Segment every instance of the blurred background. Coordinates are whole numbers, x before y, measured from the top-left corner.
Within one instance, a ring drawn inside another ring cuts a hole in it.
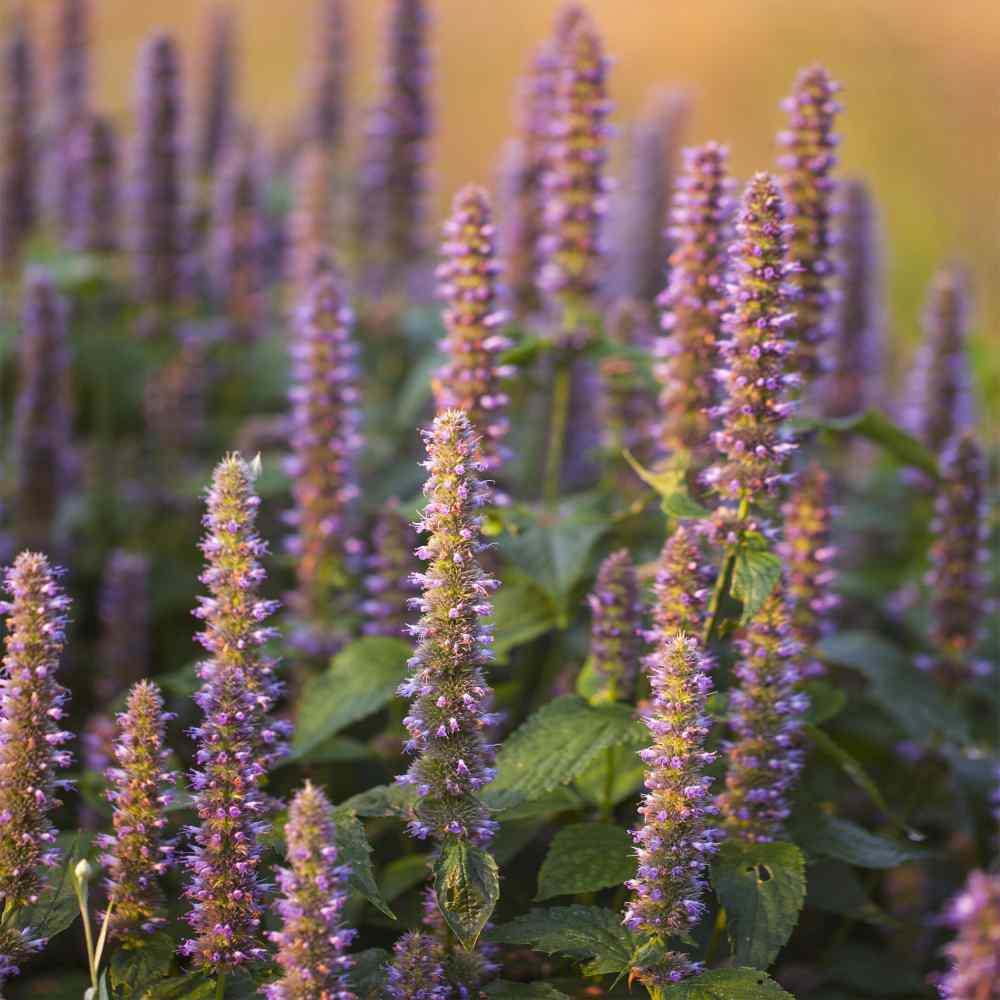
[[[695,104],[686,139],[695,143],[712,137],[731,144],[734,170],[741,177],[773,163],[773,133],[784,124],[779,105],[799,68],[818,59],[843,83],[841,173],[865,175],[878,198],[884,230],[892,344],[889,375],[899,382],[916,339],[926,285],[935,265],[954,258],[967,262],[976,277],[975,354],[980,399],[995,409],[1000,393],[1000,8],[994,0],[957,0],[939,5],[915,0],[840,0],[831,4],[792,0],[701,0],[697,3],[669,3],[664,0],[588,0],[616,62],[611,79],[617,122],[627,124],[656,84],[686,86]],[[435,210],[439,218],[456,187],[469,180],[492,184],[499,150],[512,129],[518,79],[561,3],[554,0],[435,0],[436,105],[439,131],[435,149]],[[309,50],[313,4],[308,0],[230,0],[241,20],[242,99],[265,128],[280,132],[294,121]],[[103,108],[126,120],[136,55],[143,39],[154,27],[171,29],[184,41],[190,84],[195,85],[199,39],[216,0],[94,0],[97,100]],[[385,6],[380,0],[354,0],[353,98],[355,112],[369,104],[376,90]],[[54,4],[48,0],[32,0],[28,6],[39,29],[50,26]],[[352,133],[358,135],[361,115],[354,114]]]

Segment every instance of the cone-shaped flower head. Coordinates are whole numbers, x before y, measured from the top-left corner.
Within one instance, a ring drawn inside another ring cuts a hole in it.
[[[209,264],[213,296],[227,315],[227,335],[238,340],[249,340],[260,332],[265,306],[267,235],[261,207],[257,172],[252,151],[233,142],[222,157],[215,182]]]
[[[659,635],[665,636],[682,630],[686,635],[700,637],[704,630],[710,587],[710,569],[704,559],[697,532],[687,525],[679,524],[664,544],[659,558],[654,585],[653,620]]]
[[[46,272],[36,272],[28,276],[23,299],[22,326],[18,348],[19,373],[12,434],[15,485],[12,505],[16,535],[21,546],[51,547],[60,541],[55,536],[61,503],[67,488],[71,467],[71,366],[66,319],[66,304]]]
[[[924,319],[924,340],[919,350],[907,390],[907,424],[912,433],[938,455],[955,435],[968,429],[975,422],[970,365],[966,344],[970,307],[967,275],[958,268],[945,268],[936,273],[930,289]]]
[[[62,570],[52,567],[45,556],[25,550],[5,572],[4,588],[8,597],[2,608],[7,615],[3,672],[0,676],[0,895],[8,907],[20,907],[35,902],[43,880],[42,868],[56,864],[61,853],[54,847],[57,833],[48,815],[60,804],[55,794],[64,783],[55,776],[70,763],[70,753],[59,748],[73,736],[59,728],[68,694],[56,678],[63,647],[69,602],[59,582]]]
[[[131,175],[129,186],[130,237],[136,290],[142,300],[160,306],[172,305],[185,286],[184,266],[188,245],[186,170],[186,152],[183,146],[183,113],[179,54],[175,40],[167,34],[157,34],[147,42],[140,59],[136,116],[137,124],[130,167]]]
[[[564,312],[590,306],[600,286],[601,226],[607,211],[609,185],[605,174],[608,151],[608,130],[606,122],[611,106],[605,89],[608,64],[596,28],[582,13],[559,51],[560,61],[545,178],[544,232],[539,246],[545,261],[539,283]]]
[[[513,373],[510,367],[499,363],[498,355],[512,345],[500,330],[507,316],[497,305],[498,263],[495,256],[495,230],[489,198],[482,189],[467,186],[455,198],[451,217],[445,225],[442,246],[443,263],[438,271],[440,296],[445,304],[443,316],[447,334],[443,344],[448,360],[435,376],[434,389],[437,410],[458,409],[464,410],[481,441],[481,459],[488,473],[494,474],[508,454],[501,441],[510,427],[505,412],[509,399],[500,382]]]
[[[931,636],[940,654],[937,669],[943,678],[959,681],[971,673],[990,669],[976,663],[973,658],[982,636],[986,591],[983,564],[986,559],[987,518],[985,508],[985,474],[983,457],[973,432],[969,431],[957,438],[946,450],[942,460],[942,478],[935,504],[935,517],[932,524],[933,540],[930,551],[931,566],[927,580],[932,606]]]
[[[322,0],[319,5],[313,56],[306,84],[306,108],[304,131],[306,141],[332,151],[340,145],[347,116],[346,91],[349,76],[350,38],[348,6],[345,0]]]
[[[393,958],[387,973],[386,993],[391,1000],[449,1000],[452,988],[445,982],[443,962],[443,947],[432,936],[418,932],[409,932],[397,941],[393,951]]]
[[[282,971],[281,979],[263,988],[267,1000],[356,1000],[347,985],[346,973],[353,963],[346,952],[356,932],[344,926],[341,914],[347,895],[345,887],[349,868],[338,863],[333,810],[324,793],[308,782],[292,799],[285,831],[287,843],[287,867],[279,871],[278,877],[282,895],[277,907],[282,920],[282,929],[270,935],[278,948],[277,961]]]
[[[793,368],[809,381],[820,373],[820,354],[832,322],[831,293],[834,270],[831,223],[834,183],[831,173],[836,163],[835,151],[838,139],[833,130],[836,117],[841,108],[834,96],[841,88],[821,66],[813,66],[801,72],[795,83],[793,94],[782,103],[789,116],[789,127],[777,137],[783,151],[778,160],[788,219],[791,225],[790,254],[799,266],[791,281],[796,290]]]
[[[34,937],[34,933],[30,928],[20,929],[13,925],[0,929],[0,986],[20,973],[20,967],[18,963],[37,953],[44,948],[47,939]]]
[[[290,440],[292,455],[288,466],[293,482],[294,509],[288,516],[296,531],[288,546],[296,558],[297,585],[291,608],[304,626],[320,626],[328,615],[330,597],[347,583],[360,547],[355,531],[355,509],[359,491],[355,462],[363,441],[360,431],[361,412],[358,384],[357,349],[353,339],[353,315],[332,273],[316,277],[301,303],[296,320],[292,354],[291,421]]]
[[[477,476],[484,470],[478,458],[479,441],[464,412],[451,410],[438,415],[424,437],[428,457],[424,465],[429,474],[423,491],[428,500],[417,528],[430,536],[416,554],[429,565],[418,577],[424,596],[414,602],[423,615],[412,631],[419,638],[408,679],[400,686],[400,693],[414,701],[404,723],[409,733],[406,751],[418,754],[408,773],[399,780],[416,785],[419,797],[411,830],[418,838],[432,835],[440,841],[450,834],[484,844],[493,836],[495,825],[477,794],[493,777],[493,748],[486,740],[486,731],[496,720],[490,710],[492,695],[482,670],[491,657],[491,630],[480,621],[492,613],[490,594],[500,585],[483,571],[477,558],[482,548],[479,511],[489,500],[489,490]]]
[[[830,630],[829,614],[839,601],[832,588],[837,575],[831,564],[837,552],[831,544],[830,478],[821,467],[814,463],[800,473],[790,496],[782,506],[783,536],[779,549],[787,582],[787,593],[793,636],[801,645],[807,661],[803,669],[806,674],[814,675],[822,671],[820,664],[811,659],[813,647]]]
[[[709,674],[712,665],[695,638],[676,632],[660,636],[657,649],[647,662],[654,699],[645,721],[653,738],[653,745],[639,754],[647,766],[645,782],[647,790],[638,811],[644,822],[634,833],[638,859],[637,876],[626,884],[634,892],[624,914],[626,926],[665,937],[689,932],[698,923],[706,908],[702,900],[707,884],[704,873],[722,835],[711,825],[716,809],[709,795],[711,780],[704,772],[716,755],[704,748],[711,724],[704,709],[712,684]],[[650,985],[663,986],[700,971],[700,966],[681,953],[667,953],[654,967],[638,969],[638,976]]]
[[[372,551],[367,560],[367,573],[364,583],[369,595],[363,605],[366,620],[363,627],[365,634],[404,638],[409,635],[408,623],[411,619],[410,602],[419,589],[412,576],[419,570],[419,564],[413,552],[417,544],[417,534],[398,508],[398,502],[390,502],[377,514],[372,535]]]
[[[840,302],[836,312],[836,320],[827,346],[828,370],[821,384],[821,401],[823,412],[831,418],[845,417],[861,412],[878,401],[881,378],[883,325],[881,273],[882,269],[880,234],[876,210],[871,193],[861,180],[849,180],[842,185],[839,202],[838,263]]]
[[[611,700],[627,700],[634,689],[639,667],[641,611],[636,572],[627,549],[620,549],[607,557],[600,566],[593,592],[587,597],[591,613],[590,654],[596,680],[603,695]]]
[[[104,567],[98,604],[101,632],[98,654],[99,669],[96,673],[94,688],[98,701],[106,705],[150,672],[150,629],[151,625],[150,584],[151,563],[149,557],[144,554],[118,549],[111,553]]]
[[[281,688],[274,678],[274,664],[260,649],[276,632],[265,624],[277,605],[259,595],[266,573],[259,560],[268,549],[254,528],[259,500],[253,489],[254,469],[235,454],[224,459],[216,469],[208,495],[202,548],[207,564],[201,578],[211,595],[202,598],[195,614],[206,623],[198,638],[210,655],[197,666],[203,685],[194,698],[204,716],[191,733],[197,742],[194,771],[190,774],[199,826],[189,829],[194,844],[186,860],[190,879],[185,893],[193,903],[188,919],[197,936],[181,945],[198,967],[217,970],[240,966],[265,957],[261,928],[260,837],[268,828],[263,819],[271,805],[261,790],[268,769],[282,749],[283,728],[268,717]]]
[[[225,6],[218,6],[210,11],[205,28],[204,51],[199,108],[197,166],[202,177],[213,173],[230,139],[236,122],[237,59],[238,51],[234,10]]]
[[[951,902],[946,914],[947,920],[956,932],[956,937],[944,950],[952,966],[942,979],[940,989],[943,1000],[1000,1000],[1000,874],[980,871],[972,871],[964,888]]]
[[[704,461],[709,441],[711,410],[716,395],[714,374],[717,363],[722,317],[727,305],[725,268],[727,244],[727,224],[731,211],[731,181],[728,175],[728,149],[715,143],[684,150],[684,172],[678,182],[671,210],[671,225],[668,231],[672,247],[668,286],[659,298],[663,335],[656,344],[657,363],[654,370],[661,387],[658,444],[665,454],[684,450],[698,453]]]
[[[314,142],[302,149],[295,167],[294,203],[288,222],[287,277],[292,286],[291,291],[293,298],[305,294],[318,274],[330,270],[332,266],[331,245],[333,230],[333,186],[332,161],[329,151]]]
[[[72,194],[74,199],[67,239],[76,250],[88,252],[112,252],[118,250],[119,165],[118,144],[114,128],[109,119],[98,115],[88,116],[76,129],[67,155],[73,160]]]
[[[125,712],[119,715],[117,740],[114,746],[115,765],[108,770],[109,789],[106,794],[113,808],[113,833],[100,839],[105,852],[102,861],[108,871],[107,887],[108,899],[113,901],[110,927],[113,936],[136,945],[165,922],[164,897],[158,881],[172,861],[173,846],[162,838],[166,821],[165,810],[177,776],[166,768],[170,751],[166,743],[165,726],[172,715],[164,711],[162,695],[156,685],[146,680],[137,683],[130,691]]]
[[[15,269],[23,244],[36,223],[37,210],[36,189],[37,174],[35,54],[25,23],[19,18],[0,55],[0,77],[2,84],[0,95],[0,268],[7,272]]]
[[[767,842],[780,839],[790,810],[789,798],[803,763],[803,753],[798,745],[803,716],[808,707],[808,697],[797,689],[802,677],[800,643],[794,638],[791,617],[784,594],[776,591],[767,600],[735,644],[741,657],[734,671],[740,683],[730,693],[730,722],[735,738],[727,744],[728,762],[726,789],[718,799],[728,833],[748,842]]]
[[[780,194],[771,176],[758,173],[750,182],[743,197],[737,227],[737,241],[730,249],[734,274],[727,291],[733,307],[723,318],[726,337],[721,346],[725,367],[718,373],[726,396],[717,411],[722,427],[713,434],[713,442],[722,459],[706,473],[720,495],[727,500],[749,501],[779,485],[785,456],[795,445],[782,440],[781,426],[791,407],[787,391],[797,378],[788,371],[788,353],[793,349],[784,332],[794,318],[786,276],[796,269],[786,258],[787,234]]]

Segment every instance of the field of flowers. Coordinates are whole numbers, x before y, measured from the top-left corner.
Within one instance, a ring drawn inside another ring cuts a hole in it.
[[[58,0],[52,47],[40,45],[33,21],[14,15],[0,45],[0,348],[4,655],[0,683],[0,995],[11,1000],[557,1000],[648,995],[654,1000],[998,1000],[1000,993],[1000,704],[991,439],[981,432],[969,350],[973,261],[943,259],[927,291],[921,348],[902,392],[889,393],[881,213],[868,185],[838,167],[838,123],[852,113],[830,66],[806,65],[789,83],[773,157],[738,181],[723,142],[684,146],[690,96],[660,89],[628,129],[614,129],[614,65],[587,5],[568,2],[525,60],[517,133],[505,149],[495,188],[461,187],[441,228],[431,221],[434,16],[429,0],[386,0],[378,100],[362,113],[349,107],[350,0],[315,0],[313,49],[299,114],[277,140],[250,121],[238,97],[237,7],[218,7],[199,41],[199,88],[173,34],[152,30],[140,53],[131,128],[95,111],[93,13],[87,0]],[[346,122],[361,117],[365,141],[352,156]]]

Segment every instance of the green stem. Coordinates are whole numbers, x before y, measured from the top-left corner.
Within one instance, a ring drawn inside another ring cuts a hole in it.
[[[707,646],[715,636],[719,624],[718,615],[723,598],[730,592],[732,577],[739,540],[726,547],[722,564],[708,608],[708,616],[703,635],[703,642]],[[737,521],[741,526],[741,536],[743,529],[743,525],[749,513],[749,500],[744,497],[740,502],[737,512]]]
[[[546,507],[551,510],[556,506],[559,497],[561,474],[566,434],[568,424],[571,389],[571,360],[564,355],[557,359],[553,384],[550,416],[548,445],[546,451],[546,457],[543,495]]]
[[[718,951],[722,936],[727,924],[726,912],[724,908],[720,908],[717,914],[716,919],[711,936],[706,949],[705,964],[706,967],[710,966]]]
[[[614,747],[610,747],[605,750],[606,768],[602,806],[602,818],[606,820],[612,820],[614,808],[612,802],[615,770],[614,751]]]
[[[220,972],[217,978],[215,996],[215,1000],[224,1000],[225,995],[226,973],[224,972]]]
[[[97,973],[97,967],[95,959],[95,949],[87,899],[87,894],[82,890],[78,881],[74,879],[75,887],[85,935],[85,942],[92,987],[96,996],[98,988]]]

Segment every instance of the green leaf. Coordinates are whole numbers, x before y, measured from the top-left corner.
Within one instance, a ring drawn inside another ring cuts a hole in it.
[[[811,724],[817,726],[839,715],[847,703],[847,696],[844,691],[823,680],[814,679],[805,682],[804,688],[809,700],[809,707],[806,713],[806,717]]]
[[[428,876],[431,854],[411,854],[395,859],[387,864],[381,873],[382,896],[387,902],[391,902],[413,887],[422,883]]]
[[[488,1000],[568,1000],[566,995],[544,982],[535,982],[529,983],[495,980],[484,987],[483,991]]]
[[[59,841],[64,850],[63,862],[48,873],[47,880],[36,903],[15,909],[12,920],[13,925],[20,929],[30,928],[34,937],[50,940],[73,925],[80,916],[79,903],[75,892],[73,871],[78,861],[87,856],[89,845],[89,834],[77,834],[60,836]]]
[[[350,866],[349,887],[358,892],[389,919],[396,920],[395,915],[381,895],[375,879],[371,859],[371,848],[368,841],[364,826],[355,814],[340,807],[335,813],[338,855],[341,862]]]
[[[557,613],[547,593],[526,575],[513,569],[504,575],[503,584],[493,597],[494,652],[499,663],[506,663],[511,650],[544,634],[557,626]]]
[[[384,975],[385,968],[391,957],[385,949],[374,947],[352,954],[353,964],[348,973],[348,979],[350,986],[360,1000],[366,1000],[380,996],[380,989]]]
[[[920,469],[936,479],[940,475],[934,454],[919,441],[894,423],[881,411],[872,409],[860,414],[844,418],[824,420],[816,424],[822,428],[837,433],[851,433],[864,437],[880,446],[902,464]]]
[[[698,976],[690,977],[655,994],[665,1000],[794,1000],[794,998],[763,972],[750,968],[711,969]]]
[[[128,997],[128,1000],[213,1000],[216,994],[216,980],[201,973],[193,973],[164,980],[148,989],[138,998]]]
[[[889,839],[872,833],[846,819],[829,816],[822,812],[798,817],[792,826],[791,832],[796,842],[811,855],[818,855],[836,859],[859,867],[873,869],[890,869],[909,862],[926,860],[931,854],[926,848]]]
[[[780,559],[773,553],[766,550],[742,545],[736,552],[733,568],[731,590],[734,597],[741,601],[743,606],[740,624],[746,624],[753,618],[763,605],[780,579],[782,570]]]
[[[645,768],[633,745],[623,745],[610,748],[592,762],[588,769],[575,779],[574,786],[592,805],[603,807],[605,803],[614,806],[635,794],[642,786],[645,774]],[[608,778],[609,766],[611,774],[610,784]]]
[[[338,812],[352,813],[364,817],[392,817],[405,819],[409,817],[417,795],[414,786],[395,783],[390,785],[375,786],[344,801],[338,808]]]
[[[831,860],[824,860],[808,866],[806,906],[821,911],[840,915],[875,926],[891,928],[899,926],[899,921],[888,914],[869,898],[863,885],[853,868],[844,863]]]
[[[114,953],[109,966],[109,980],[114,993],[123,997],[140,999],[144,992],[168,977],[177,946],[170,936],[160,931],[144,938],[141,946],[137,948],[120,948]]]
[[[560,785],[538,798],[519,803],[503,811],[497,818],[500,822],[505,822],[551,815],[556,813],[579,809],[585,806],[585,801],[573,787]]]
[[[543,819],[535,818],[502,822],[495,838],[491,844],[491,850],[498,865],[503,866],[511,860],[525,847],[533,841],[545,824]]]
[[[493,810],[503,811],[523,802],[539,798],[559,785],[565,784],[584,771],[595,757],[608,747],[643,739],[644,728],[633,719],[631,708],[618,704],[592,706],[577,695],[565,695],[547,704],[532,716],[503,743],[497,758],[497,777],[484,791],[484,799]]]
[[[640,478],[654,489],[662,498],[661,508],[667,516],[683,520],[688,519],[703,519],[709,517],[712,512],[690,497],[687,486],[687,470],[690,456],[684,454],[668,462],[666,466],[655,471],[644,468],[627,448],[623,453],[627,462]]]
[[[764,969],[769,967],[794,930],[806,895],[805,861],[795,844],[783,843],[748,844],[729,842],[722,845],[711,870],[711,882],[721,904],[726,909],[727,927],[735,962]]]
[[[439,908],[447,924],[465,948],[472,949],[494,909],[500,894],[497,864],[489,853],[463,839],[451,837],[444,844],[434,870],[435,890]]]
[[[108,983],[108,971],[106,968],[101,974],[98,983],[97,1000],[111,1000],[111,996],[109,992]]]
[[[536,901],[541,901],[555,896],[589,892],[621,884],[634,875],[636,865],[632,840],[628,832],[623,828],[603,823],[579,823],[562,828],[553,839],[539,873]]]
[[[393,698],[406,673],[406,663],[412,651],[409,644],[400,639],[384,637],[366,637],[353,641],[337,655],[323,674],[308,681],[302,693],[291,753],[293,759],[301,760],[312,750],[346,727],[380,709]]]

